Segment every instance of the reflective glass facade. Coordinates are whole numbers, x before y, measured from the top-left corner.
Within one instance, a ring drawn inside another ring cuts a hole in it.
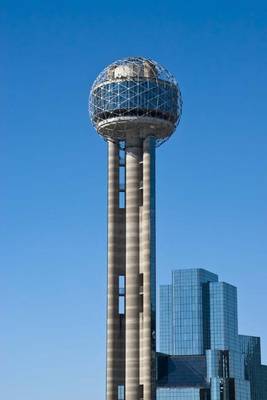
[[[166,353],[176,355],[204,354],[205,346],[207,345],[209,332],[206,328],[209,317],[209,306],[206,295],[205,284],[210,281],[218,281],[218,276],[202,269],[190,269],[188,270],[181,270],[173,271],[172,276],[172,285],[162,286],[160,290],[160,351]]]
[[[266,399],[267,397],[267,367],[266,365],[262,365],[261,368],[261,380],[263,395],[263,399],[264,397],[264,395]]]
[[[235,400],[251,400],[250,386],[250,382],[246,380],[242,379],[235,378],[234,382],[235,384]],[[229,400],[231,400],[230,398]]]
[[[190,388],[159,388],[157,392],[157,400],[208,400],[208,394],[204,393],[202,389],[196,388],[192,388],[188,387]]]
[[[212,283],[209,284],[210,304],[210,329],[211,349],[231,350],[238,351],[238,330],[237,307],[237,291],[235,287],[223,282]]]
[[[251,383],[251,400],[267,400],[267,387],[264,383],[264,374],[263,372],[266,367],[261,365],[261,347],[260,338],[251,336],[239,335],[239,340],[240,350],[244,357],[245,372],[245,376]]]
[[[176,386],[187,387],[189,386],[196,387],[208,388],[207,373],[207,369],[206,360],[205,356],[170,356],[159,354],[158,357],[158,386],[163,387],[174,387]]]
[[[260,338],[238,335],[237,293],[237,289],[233,286],[224,282],[219,282],[217,275],[201,269],[172,271],[172,284],[161,286],[160,291],[160,352],[165,353],[165,360],[161,353],[158,362],[158,385],[157,398],[166,400],[175,399],[242,400],[267,400],[267,367],[261,365],[260,348]],[[205,370],[199,361],[205,359]],[[183,387],[186,382],[187,390]]]
[[[160,118],[171,120],[174,122],[177,118],[177,102],[178,94],[177,87],[169,82],[156,80],[139,80],[121,80],[103,84],[95,88],[93,101],[94,111],[94,118],[109,118],[110,113],[112,118],[113,116],[138,115],[156,116]]]

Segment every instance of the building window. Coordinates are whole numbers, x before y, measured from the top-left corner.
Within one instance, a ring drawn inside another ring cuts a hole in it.
[[[118,400],[125,400],[125,389],[124,385],[118,385]]]
[[[119,278],[119,299],[118,310],[120,315],[126,314],[125,313],[125,277],[124,275],[120,275]]]

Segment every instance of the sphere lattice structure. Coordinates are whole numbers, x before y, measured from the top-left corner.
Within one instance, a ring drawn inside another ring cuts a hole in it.
[[[156,139],[156,144],[159,145],[169,138],[174,131],[179,122],[182,110],[182,101],[179,87],[174,77],[163,67],[153,60],[141,57],[131,57],[117,61],[105,68],[103,72],[98,76],[91,89],[89,100],[89,111],[92,122],[98,133],[107,140],[125,140],[129,137],[136,137],[144,138],[148,136],[152,136]]]

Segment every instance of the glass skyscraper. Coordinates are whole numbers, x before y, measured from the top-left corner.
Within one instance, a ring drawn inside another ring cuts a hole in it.
[[[217,275],[203,269],[185,269],[172,271],[172,284],[160,286],[160,353],[158,353],[158,367],[157,396],[158,400],[255,400],[267,400],[267,367],[261,365],[260,338],[240,335],[238,333],[237,296],[237,288],[225,282],[219,282]]]
[[[201,269],[191,269],[187,270],[177,270],[172,273],[172,285],[165,285],[160,287],[160,351],[169,354],[189,355],[196,354],[203,354],[208,340],[209,332],[205,328],[208,322],[209,314],[208,309],[207,294],[205,289],[208,282],[215,282],[219,279],[216,275]]]

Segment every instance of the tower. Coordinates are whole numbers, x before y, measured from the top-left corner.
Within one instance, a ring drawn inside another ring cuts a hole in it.
[[[100,74],[92,86],[89,101],[89,109],[92,122],[98,133],[108,142],[108,276],[107,299],[107,353],[106,400],[155,400],[156,392],[156,300],[155,253],[155,148],[167,140],[175,130],[181,116],[182,102],[179,88],[173,76],[164,68],[152,60],[140,57],[132,57],[112,63]]]

